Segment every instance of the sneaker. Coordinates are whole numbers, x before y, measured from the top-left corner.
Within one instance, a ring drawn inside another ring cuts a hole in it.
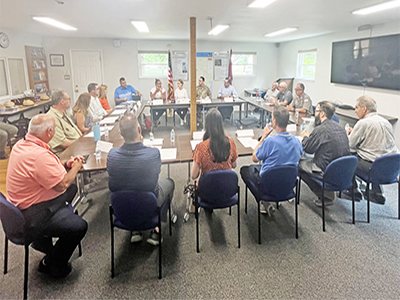
[[[182,127],[184,125],[184,121],[185,120],[181,119],[180,124]]]
[[[143,234],[141,232],[137,231],[133,231],[132,233],[131,231],[131,243],[141,242],[143,239]]]
[[[267,214],[267,211],[263,203],[264,202],[260,202],[260,213],[263,214]]]
[[[154,230],[152,230],[150,236],[147,240],[148,243],[154,246],[158,246],[159,244],[159,233],[158,233]],[[162,239],[161,242],[163,241]]]
[[[325,203],[325,207],[328,206],[332,206],[333,204],[333,200],[329,199],[330,198],[325,198],[324,205]],[[321,199],[318,198],[317,200],[314,200],[315,205],[319,207],[322,207],[322,203]]]
[[[65,266],[47,265],[45,261],[46,257],[44,257],[40,262],[38,267],[38,271],[41,273],[46,274],[52,277],[57,278],[63,278],[67,276],[72,270],[71,262],[70,264],[69,261]]]
[[[372,191],[369,192],[369,199],[370,201],[378,204],[383,205],[385,204],[385,197],[383,193],[376,192],[372,190]],[[366,192],[364,192],[364,196],[365,200],[367,200],[367,196]]]
[[[352,194],[351,190],[346,190],[342,192],[342,199],[345,199],[352,200]],[[354,191],[355,197],[355,201],[360,202],[362,199],[363,201],[363,195],[359,189],[357,189]]]
[[[275,210],[274,206],[271,204],[270,203],[267,209],[267,212],[269,217],[272,217],[273,213],[274,215]]]

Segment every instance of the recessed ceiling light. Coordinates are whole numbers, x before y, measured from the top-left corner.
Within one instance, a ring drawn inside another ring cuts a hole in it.
[[[263,8],[276,1],[277,0],[256,0],[254,1],[248,5],[248,7],[255,8]]]
[[[228,28],[229,28],[229,25],[219,25],[215,26],[212,30],[208,32],[208,35],[212,35],[213,36],[217,35],[222,32]]]
[[[280,30],[267,34],[265,34],[265,37],[272,37],[283,34],[294,31],[298,30],[298,28],[296,27],[289,27],[291,28],[287,28]]]
[[[135,27],[138,31],[144,33],[149,32],[149,29],[146,23],[147,22],[141,21],[131,21],[131,22]]]
[[[393,8],[399,7],[400,5],[400,0],[394,0],[396,1],[392,1],[386,2],[376,5],[361,9],[357,10],[352,12],[352,14],[363,15],[365,15],[381,11]]]
[[[33,17],[34,20],[50,25],[64,30],[73,31],[77,30],[77,28],[71,26],[48,17]]]

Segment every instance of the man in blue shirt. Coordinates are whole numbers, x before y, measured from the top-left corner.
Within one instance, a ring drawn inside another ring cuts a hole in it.
[[[254,162],[263,161],[262,165],[257,165],[243,166],[240,171],[243,180],[253,194],[257,194],[256,186],[261,179],[261,175],[270,168],[282,165],[293,165],[297,166],[303,152],[301,141],[294,136],[289,134],[286,130],[287,125],[289,121],[289,112],[287,108],[282,106],[276,106],[273,111],[271,125],[272,123],[272,128],[266,126],[261,139],[257,146],[255,147],[252,158]],[[265,213],[267,212],[261,200],[260,207],[260,212]],[[273,130],[276,130],[276,135],[269,137]]]
[[[143,95],[140,92],[130,85],[127,85],[126,81],[124,77],[121,77],[119,81],[120,81],[120,87],[116,88],[114,96],[115,103],[118,105],[120,103],[125,101],[129,101],[133,100],[132,95],[133,94],[135,94],[141,96]]]
[[[161,206],[167,198],[172,199],[174,191],[174,182],[171,178],[159,179],[159,175],[161,171],[161,159],[159,149],[144,146],[142,140],[141,129],[136,116],[132,113],[128,113],[122,117],[119,123],[121,135],[123,136],[125,143],[120,147],[111,148],[107,158],[107,170],[109,174],[109,188],[112,192],[119,191],[137,191],[152,192],[156,195],[159,207]],[[154,228],[147,242],[153,245],[158,245],[158,228]],[[132,232],[131,242],[138,242],[143,240],[143,236],[141,232]],[[166,214],[163,214],[162,219],[166,219]]]
[[[224,99],[225,98],[232,98],[236,99],[238,97],[237,93],[235,89],[231,84],[231,80],[228,76],[226,79],[225,77],[224,83],[219,89],[218,94],[218,98]],[[221,113],[223,120],[230,118],[230,117],[232,113],[233,109],[232,105],[227,107],[218,107],[218,109]]]

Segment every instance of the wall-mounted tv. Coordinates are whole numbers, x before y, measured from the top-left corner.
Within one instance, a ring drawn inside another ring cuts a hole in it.
[[[400,90],[400,34],[367,38],[336,42],[332,42],[332,54],[331,77],[331,82],[335,83],[352,85],[387,89]]]

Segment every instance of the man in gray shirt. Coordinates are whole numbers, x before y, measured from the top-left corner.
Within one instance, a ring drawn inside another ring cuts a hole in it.
[[[274,103],[275,103],[277,100],[279,104],[283,106],[286,106],[292,103],[293,97],[292,93],[288,90],[287,89],[287,85],[285,82],[281,82],[279,85],[278,90],[279,88],[279,92],[276,99]]]
[[[298,83],[295,89],[295,94],[292,102],[293,103],[288,105],[288,110],[291,111],[297,110],[302,113],[313,114],[312,100],[311,99],[309,95],[304,92],[305,88],[304,84],[302,83]]]
[[[385,119],[377,114],[377,108],[375,100],[370,97],[371,96],[366,96],[359,97],[356,101],[355,111],[359,119],[354,128],[350,128],[349,143],[351,151],[356,153],[359,159],[357,168],[364,172],[368,173],[369,169],[374,161],[380,157],[389,154],[398,153],[399,151],[396,145],[392,125]],[[370,201],[371,201],[381,204],[385,204],[385,198],[382,192],[380,185],[372,185],[372,191],[370,191]]]

